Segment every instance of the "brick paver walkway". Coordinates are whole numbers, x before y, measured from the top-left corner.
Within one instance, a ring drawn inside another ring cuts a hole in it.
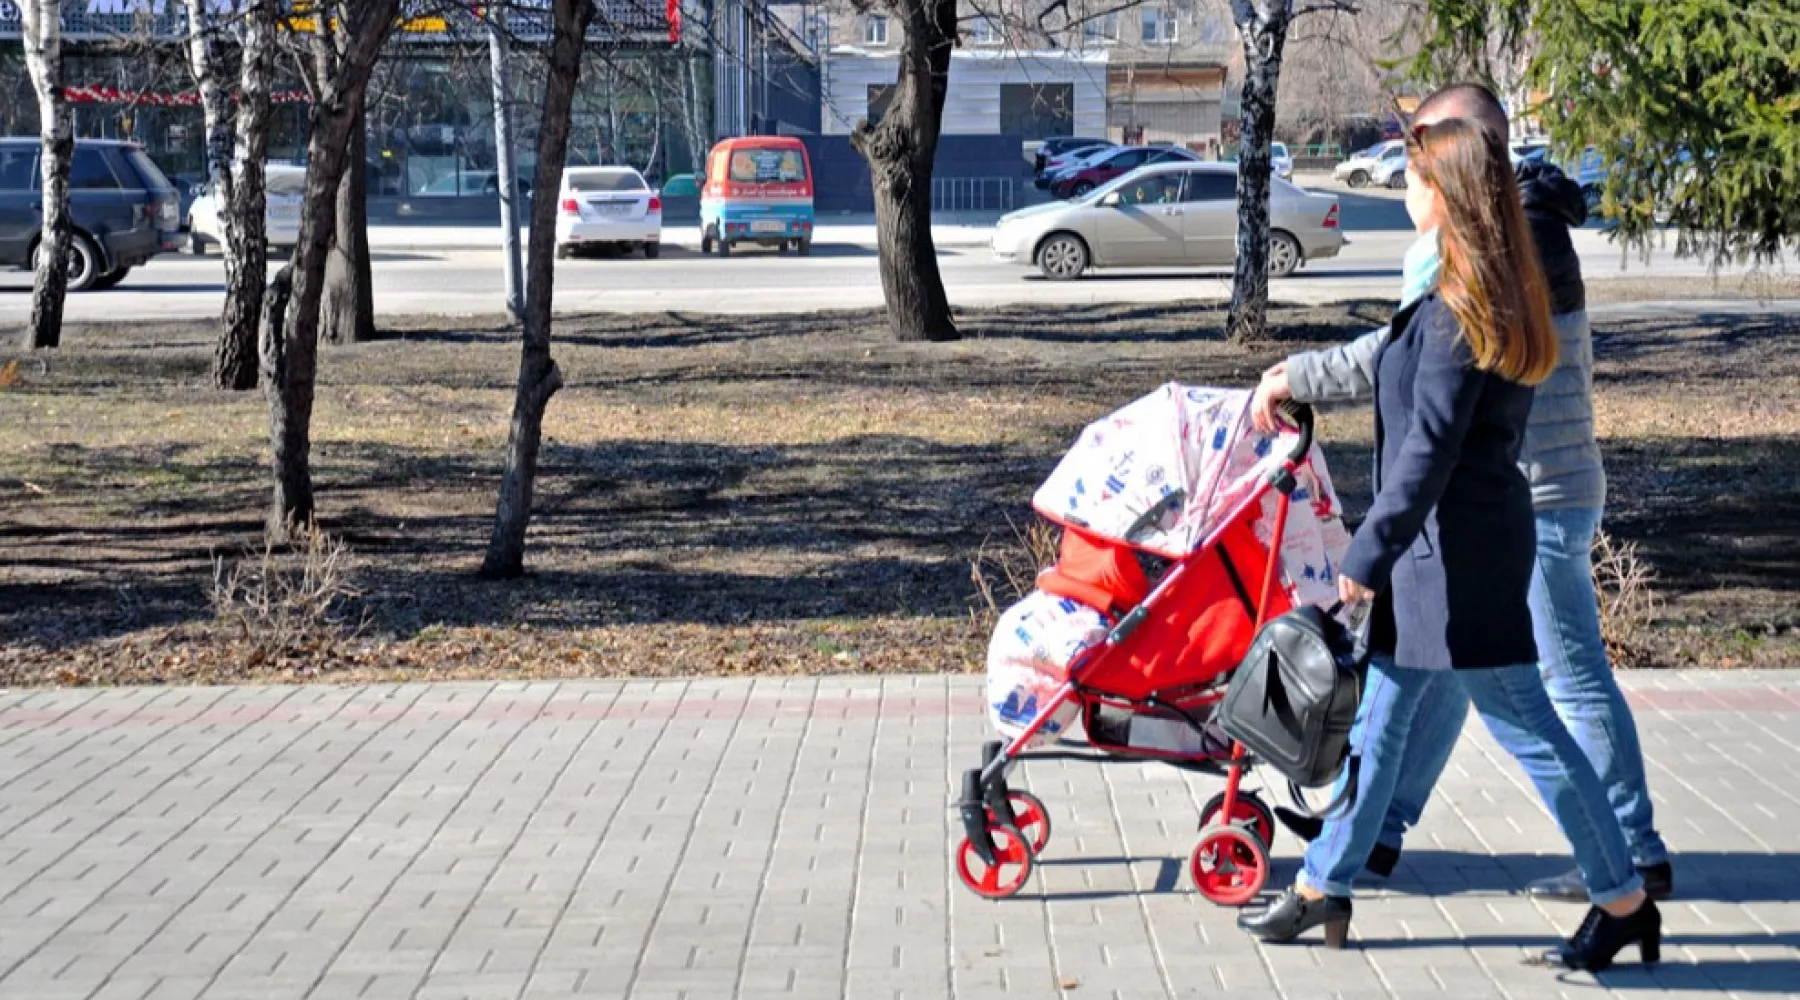
[[[26,999],[100,998],[815,997],[1381,997],[1452,993],[1460,999],[1670,993],[1800,996],[1800,675],[1653,674],[1631,676],[1663,829],[1678,853],[1679,901],[1667,907],[1668,940],[1660,969],[1560,978],[1518,960],[1579,920],[1579,907],[1534,905],[1513,893],[1526,879],[1562,868],[1564,846],[1512,765],[1472,726],[1392,885],[1360,902],[1351,951],[1257,947],[1188,887],[1183,861],[1194,840],[1196,809],[1218,782],[1151,765],[1034,765],[1021,782],[1047,799],[1057,828],[1040,870],[1019,900],[991,904],[961,889],[949,868],[951,786],[987,734],[978,679],[944,677],[0,692],[0,997]],[[1278,840],[1279,878],[1291,873],[1296,844]]]

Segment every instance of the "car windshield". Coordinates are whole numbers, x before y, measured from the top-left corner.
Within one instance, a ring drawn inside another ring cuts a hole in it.
[[[1282,158],[1287,158],[1289,154],[1286,146],[1282,143],[1274,143],[1272,146],[1272,152],[1275,157]]]
[[[571,172],[566,175],[569,190],[579,192],[619,192],[642,191],[646,189],[645,181],[634,171],[617,170],[619,171]]]
[[[266,176],[266,190],[268,195],[282,197],[295,197],[304,194],[306,175],[304,170],[269,170]]]

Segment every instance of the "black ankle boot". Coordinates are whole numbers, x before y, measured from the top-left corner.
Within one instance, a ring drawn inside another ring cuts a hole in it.
[[[1540,964],[1598,973],[1609,968],[1618,952],[1632,943],[1638,944],[1641,959],[1646,965],[1660,961],[1661,925],[1660,913],[1654,901],[1647,899],[1638,910],[1626,917],[1613,917],[1598,907],[1593,907],[1574,936],[1556,948],[1546,952],[1538,959]]]
[[[1241,915],[1238,921],[1239,928],[1264,942],[1283,943],[1291,941],[1312,928],[1323,926],[1325,931],[1325,943],[1328,948],[1342,949],[1345,945],[1352,913],[1352,902],[1349,898],[1328,896],[1312,901],[1290,887],[1271,907],[1259,913]]]

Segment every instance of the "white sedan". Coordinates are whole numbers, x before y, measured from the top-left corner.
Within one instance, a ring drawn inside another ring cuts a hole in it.
[[[556,220],[556,252],[559,259],[586,248],[603,247],[624,249],[641,248],[648,259],[659,257],[662,225],[662,201],[637,170],[629,167],[568,167],[563,173]]]
[[[305,187],[305,167],[272,164],[265,168],[266,192],[265,239],[271,247],[291,247],[297,243],[301,209]],[[187,224],[190,251],[196,255],[204,255],[210,245],[224,245],[224,231],[220,216],[220,194],[210,181],[204,191],[190,206]]]
[[[1142,168],[1071,202],[1042,204],[1005,216],[999,223],[991,245],[998,261],[1034,266],[1051,280],[1073,280],[1098,267],[1223,267],[1236,260],[1237,214],[1235,165],[1226,163],[1172,163]],[[1282,179],[1271,180],[1269,265],[1271,276],[1288,277],[1308,260],[1337,256],[1344,244],[1336,196],[1308,192]]]

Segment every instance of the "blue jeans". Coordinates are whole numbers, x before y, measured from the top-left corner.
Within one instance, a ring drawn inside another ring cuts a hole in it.
[[[1646,866],[1668,861],[1667,847],[1656,830],[1635,720],[1605,656],[1589,552],[1601,518],[1600,509],[1541,510],[1536,515],[1537,563],[1529,596],[1543,683],[1556,710],[1601,779],[1636,864]],[[1452,753],[1467,715],[1468,701],[1459,684],[1433,684],[1418,708],[1379,843],[1398,849],[1407,830],[1419,822],[1422,811]]]
[[[1537,670],[1530,664],[1504,668],[1458,671],[1405,669],[1382,657],[1371,664],[1364,695],[1365,713],[1354,744],[1359,755],[1357,805],[1346,815],[1328,819],[1320,836],[1307,849],[1300,879],[1314,889],[1334,896],[1350,896],[1355,878],[1379,837],[1406,758],[1415,721],[1424,721],[1419,710],[1434,698],[1433,689],[1444,686],[1461,687],[1498,742],[1520,764],[1569,841],[1592,900],[1599,905],[1615,901],[1643,888],[1618,823],[1611,810],[1597,774],[1553,708]],[[1339,786],[1351,778],[1348,769]]]

